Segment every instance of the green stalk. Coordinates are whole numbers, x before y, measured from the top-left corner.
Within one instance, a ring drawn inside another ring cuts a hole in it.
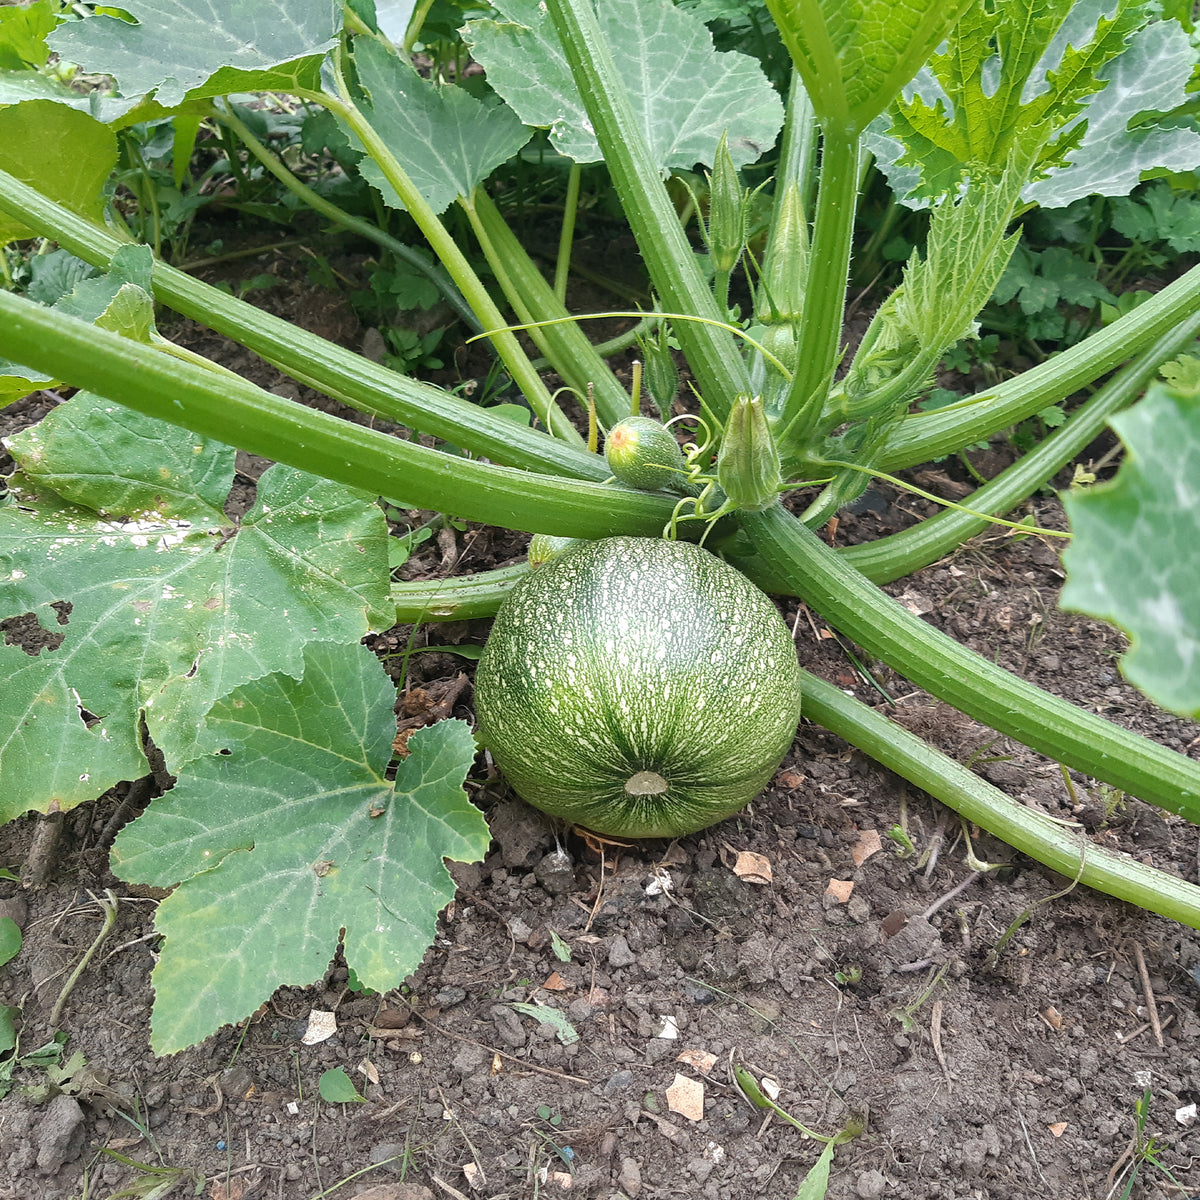
[[[482,332],[482,323],[442,267],[433,265],[411,248],[370,222],[344,211],[308,186],[292,173],[277,155],[261,142],[237,116],[229,104],[213,108],[212,115],[231,129],[254,156],[282,185],[306,205],[335,223],[375,243],[429,278],[463,321],[476,333]]]
[[[917,736],[818,677],[801,670],[804,715],[839,736],[974,823],[1068,878],[1195,928],[1200,928],[1200,887],[1089,841],[1083,833],[1037,810],[1020,804]]]
[[[246,381],[227,377],[7,293],[0,293],[0,354],[137,410],[215,439],[411,507],[425,507],[469,519],[526,531],[592,538],[625,533],[659,536],[674,507],[671,499],[594,483],[532,473],[456,457],[353,424],[267,392]]]
[[[973,718],[1051,758],[1173,812],[1200,821],[1200,764],[1077,708],[1016,677],[938,631],[887,596],[779,505],[761,513],[741,513],[742,526],[752,537],[756,554],[737,558],[737,565],[767,591],[784,591],[802,599],[834,627],[918,685]]]
[[[599,481],[609,476],[603,459],[506,419],[434,387],[403,376],[223,292],[157,260],[153,269],[153,288],[157,301],[241,343],[292,377],[359,410],[420,430],[503,464],[547,474],[570,475]],[[87,262],[104,270],[123,242],[0,170],[0,208]]]
[[[500,285],[521,323],[569,318],[569,312],[559,300],[536,264],[530,257],[486,191],[480,186],[469,200],[460,200]],[[564,320],[558,324],[545,326],[529,333],[561,378],[581,398],[587,395],[587,384],[593,384],[598,413],[608,427],[628,414],[629,396],[576,321]]]
[[[803,458],[809,436],[818,420],[839,359],[842,326],[857,199],[860,138],[852,132],[828,124],[822,128],[824,135],[820,178],[812,241],[808,259],[804,309],[797,350],[797,366],[779,422],[781,456]]]
[[[441,580],[426,580],[391,584],[391,598],[396,606],[396,623],[419,623],[491,617],[515,585],[529,574],[529,564],[523,561],[511,566],[471,575],[454,577]]]
[[[1035,367],[993,388],[937,411],[907,417],[890,437],[888,449],[872,465],[890,473],[946,455],[1018,423],[1124,363],[1200,309],[1200,264],[1111,325]]]
[[[1096,393],[1060,427],[1033,450],[973,493],[965,505],[980,512],[1000,516],[1024,500],[1079,454],[1103,429],[1109,417],[1133,401],[1155,377],[1159,364],[1183,351],[1200,333],[1200,314],[1196,314],[1158,341]],[[987,520],[948,508],[904,531],[841,550],[841,556],[874,583],[882,584],[906,575],[934,562],[989,526]]]
[[[420,38],[424,23],[433,4],[433,0],[417,0],[405,33],[403,48],[405,55],[411,55]]]
[[[513,334],[504,331],[508,323],[499,311],[487,290],[440,219],[416,187],[399,161],[347,93],[340,98],[322,92],[312,93],[298,88],[296,94],[324,106],[340,118],[355,135],[379,168],[486,329],[502,362],[542,423],[557,437],[575,445],[582,445],[582,438],[557,405]]]
[[[565,305],[567,286],[580,191],[581,179],[581,165],[577,162],[572,162],[568,176],[568,182],[553,282],[553,291],[560,304]]]
[[[726,320],[706,282],[636,120],[625,88],[601,33],[590,0],[547,0],[547,7],[598,140],[615,187],[664,310],[689,313],[716,321]],[[748,372],[732,336],[714,327],[682,321],[673,329],[708,407],[723,421],[736,394],[749,389]]]

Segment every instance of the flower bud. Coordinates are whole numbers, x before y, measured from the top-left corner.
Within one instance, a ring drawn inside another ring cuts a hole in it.
[[[760,512],[775,503],[783,484],[780,459],[760,397],[741,395],[736,400],[728,418],[717,459],[717,476],[719,485],[735,508]]]
[[[714,159],[714,166],[710,177],[709,218],[707,228],[707,242],[713,265],[718,272],[730,273],[737,265],[745,245],[748,194],[741,184],[727,147],[727,137],[723,132]]]

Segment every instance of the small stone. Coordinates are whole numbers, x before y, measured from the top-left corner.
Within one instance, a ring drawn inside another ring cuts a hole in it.
[[[36,1126],[37,1156],[37,1168],[42,1175],[55,1175],[66,1163],[74,1161],[82,1151],[85,1133],[83,1110],[74,1098],[61,1093],[47,1105]]]
[[[503,1043],[514,1048],[524,1047],[526,1043],[526,1036],[525,1031],[517,1015],[512,1009],[502,1005],[494,1005],[491,1009],[491,1015],[496,1027],[498,1036]]]
[[[302,1176],[302,1169],[300,1165],[294,1162],[289,1162],[284,1169],[284,1176],[287,1181],[298,1181]]]
[[[693,1176],[698,1184],[703,1184],[711,1173],[715,1165],[711,1160],[703,1158],[694,1158],[687,1163],[685,1169],[687,1173]]]
[[[631,949],[625,936],[619,934],[613,937],[609,947],[607,960],[609,966],[615,969],[631,966],[637,962],[637,958]]]
[[[466,1000],[467,994],[465,990],[459,987],[448,986],[440,989],[433,997],[434,1002],[440,1009],[447,1009],[459,1004]]]
[[[642,1183],[640,1167],[636,1160],[629,1158],[623,1158],[616,1182],[621,1190],[632,1200],[638,1196],[642,1188]]]
[[[981,1173],[987,1153],[987,1143],[982,1139],[966,1139],[962,1145],[963,1171],[968,1177],[975,1177]]]
[[[860,1173],[855,1183],[855,1195],[861,1200],[875,1200],[884,1195],[886,1184],[886,1178],[880,1171],[872,1169]]]
[[[565,895],[574,890],[576,884],[573,861],[565,851],[556,849],[539,860],[534,869],[536,880],[549,895]]]
[[[610,1097],[629,1088],[633,1082],[633,1073],[628,1070],[620,1070],[611,1075],[602,1088],[604,1097]]]
[[[452,1061],[452,1065],[461,1077],[465,1078],[475,1073],[483,1067],[488,1059],[488,1051],[483,1047],[468,1043],[461,1046]]]
[[[493,807],[488,815],[491,835],[499,845],[503,866],[511,870],[532,867],[537,860],[543,846],[549,841],[551,836],[544,817],[534,809],[516,800],[504,800]]]

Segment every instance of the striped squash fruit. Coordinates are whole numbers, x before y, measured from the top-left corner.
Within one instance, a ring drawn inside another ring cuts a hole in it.
[[[577,543],[526,577],[504,602],[478,665],[475,691],[480,738],[517,792],[534,806],[582,827],[613,836],[675,837],[714,824],[756,798],[791,745],[799,717],[798,667],[792,639],[772,603],[734,568],[693,544],[653,539],[615,537]]]

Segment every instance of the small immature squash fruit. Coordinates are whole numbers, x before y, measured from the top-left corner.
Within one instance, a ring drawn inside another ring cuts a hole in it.
[[[793,641],[772,603],[734,568],[693,544],[653,539],[616,537],[577,543],[524,579],[503,603],[478,666],[475,698],[481,739],[518,793],[535,807],[600,833],[616,836],[673,837],[715,824],[756,798],[792,743],[799,717],[798,668]]]

